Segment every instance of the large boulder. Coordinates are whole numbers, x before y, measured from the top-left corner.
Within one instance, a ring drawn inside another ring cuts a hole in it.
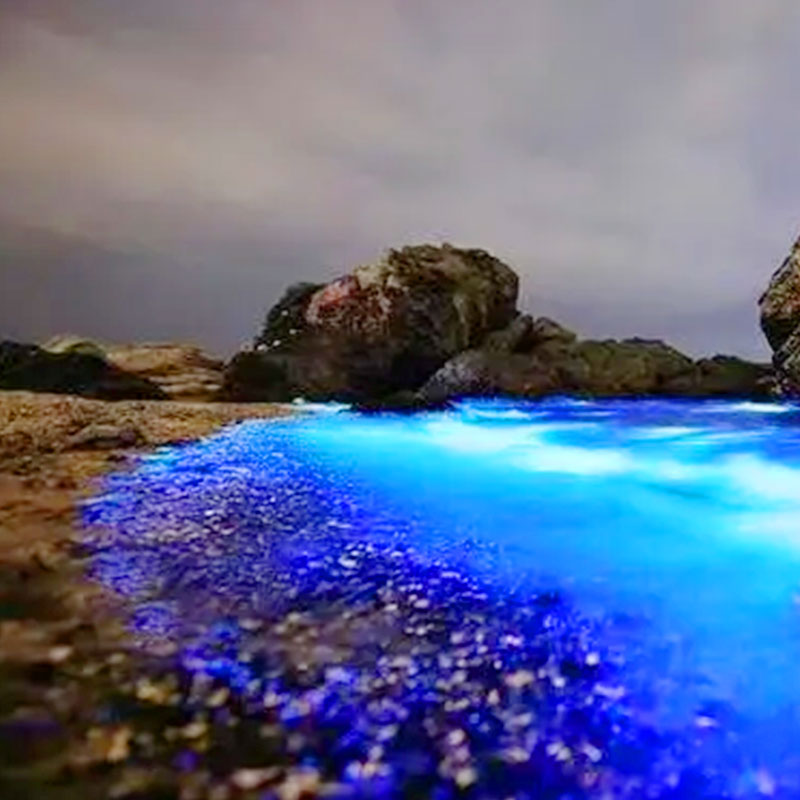
[[[482,250],[462,249],[446,244],[442,246],[423,245],[392,250],[376,264],[358,267],[351,273],[326,285],[302,284],[292,287],[271,311],[253,349],[236,355],[226,370],[224,396],[236,400],[286,400],[298,396],[316,399],[364,400],[419,388],[438,368],[457,353],[480,345],[491,332],[505,327],[515,317],[519,280],[512,269]]]
[[[155,384],[141,377],[127,373],[96,355],[78,352],[50,353],[34,344],[23,344],[3,340],[0,344],[0,389],[69,394],[105,400],[138,399],[165,399],[165,395]]]
[[[783,393],[796,395],[800,393],[800,238],[792,248],[788,256],[771,278],[769,285],[759,301],[759,305],[762,329],[773,352],[773,362],[779,387]]]

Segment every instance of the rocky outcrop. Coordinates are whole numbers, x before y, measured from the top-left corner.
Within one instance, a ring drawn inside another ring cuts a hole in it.
[[[155,384],[139,376],[130,374],[96,355],[77,352],[51,353],[35,345],[4,341],[0,343],[0,389],[76,395],[105,400],[138,399],[164,399],[165,395]]]
[[[226,368],[224,397],[235,400],[285,400],[297,396],[316,399],[364,400],[418,388],[449,359],[464,350],[479,346],[491,332],[506,327],[516,315],[518,277],[508,266],[481,250],[424,245],[392,250],[376,264],[359,267],[351,273],[326,285],[302,284],[292,287],[270,312],[253,350],[238,354]]]
[[[636,338],[619,341],[578,340],[576,335],[548,319],[535,319],[521,315],[508,328],[489,337],[483,346],[466,351],[451,359],[430,378],[418,393],[422,402],[438,403],[453,397],[505,395],[527,397],[561,394],[597,396],[722,396],[753,397],[764,396],[769,392],[765,380],[769,373],[769,366],[749,363],[733,357],[717,356],[696,362],[663,342]]]
[[[104,347],[96,341],[82,337],[70,334],[62,334],[51,338],[40,347],[48,352],[59,354],[74,354],[93,355],[100,358],[105,359],[106,355]]]
[[[146,343],[108,347],[106,351],[108,361],[129,373],[147,379],[160,388],[169,399],[184,402],[214,400],[222,388],[224,362],[211,356],[198,347],[190,345],[167,343]]]
[[[456,397],[502,395],[533,397],[555,394],[596,396],[765,397],[771,393],[770,367],[724,355],[696,361],[661,341],[636,338],[621,340],[584,340],[549,318],[519,314],[515,309],[519,282],[513,270],[484,251],[424,245],[393,250],[377,264],[360,267],[329,284],[300,283],[292,286],[270,312],[252,350],[239,353],[226,368],[222,398],[245,401],[287,401],[299,396],[309,399],[347,401],[364,410],[409,410],[440,405]],[[800,285],[796,263],[792,261],[773,281],[777,287],[768,329],[775,342],[800,321],[800,300],[793,293]],[[797,328],[796,339],[789,337],[800,375],[800,332]]]
[[[795,396],[800,394],[800,239],[794,245],[790,253],[772,277],[766,290],[759,300],[759,306],[762,329],[773,352],[773,360],[779,392]]]
[[[115,345],[104,344],[78,336],[68,334],[54,337],[43,345],[43,349],[51,353],[94,355],[109,362],[124,371],[149,381],[159,387],[168,399],[185,402],[214,400],[220,391],[223,381],[224,362],[208,354],[196,346],[177,343],[150,343]]]

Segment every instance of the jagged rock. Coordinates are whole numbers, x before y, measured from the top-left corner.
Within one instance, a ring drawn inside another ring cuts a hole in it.
[[[780,393],[791,395],[800,394],[800,238],[792,248],[789,255],[773,275],[766,290],[759,300],[761,326],[773,352],[773,365],[775,369],[777,385]]]
[[[734,356],[716,355],[710,358],[701,359],[695,363],[692,371],[668,381],[664,389],[670,394],[695,397],[720,397],[765,398],[773,394],[772,378],[772,370],[769,364],[752,363]]]
[[[50,353],[35,345],[3,341],[0,344],[0,389],[69,394],[108,400],[131,399],[165,399],[165,395],[156,385],[145,379],[129,374],[95,355],[71,352],[61,353]]]
[[[137,375],[150,381],[159,387],[169,399],[183,401],[207,401],[215,399],[222,387],[224,362],[209,355],[200,348],[192,345],[169,343],[145,343],[109,347],[106,351],[110,362],[129,373]]]
[[[789,255],[772,276],[769,284],[759,301],[762,329],[773,351],[778,352],[793,334],[797,332],[800,325],[800,239],[798,239],[792,248]]]
[[[574,343],[577,339],[577,335],[572,331],[565,328],[558,323],[546,317],[541,317],[532,322],[531,339],[534,344],[538,345],[555,342],[567,344]]]
[[[449,246],[424,245],[392,250],[376,264],[359,267],[349,274],[321,287],[308,283],[292,287],[269,314],[254,350],[237,354],[226,370],[224,396],[236,400],[288,400],[298,396],[317,399],[367,400],[418,388],[434,371],[460,351],[479,345],[490,332],[505,327],[516,315],[518,277],[509,267],[482,250],[467,250]]]
[[[691,372],[693,368],[692,360],[675,349],[658,340],[647,340],[634,338],[621,341],[609,340],[600,341],[588,340],[575,343],[556,364],[565,390],[604,396],[633,396],[669,393],[668,383],[684,374]]]
[[[595,396],[722,396],[753,397],[767,395],[768,367],[725,356],[717,356],[696,362],[663,342],[636,338],[619,341],[578,341],[573,333],[547,319],[535,320],[521,315],[506,329],[491,335],[482,347],[463,352],[450,360],[429,379],[419,392],[420,402],[440,402],[454,397],[505,395],[525,397],[537,397],[550,394],[573,394]]]

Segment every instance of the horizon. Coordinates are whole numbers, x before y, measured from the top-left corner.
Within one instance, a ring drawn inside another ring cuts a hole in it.
[[[285,6],[233,0],[222,11],[208,0],[129,3],[75,0],[68,10],[54,0],[31,0],[0,18],[0,79],[8,121],[0,132],[0,313],[5,337],[38,342],[64,332],[110,341],[189,341],[225,357],[250,340],[286,287],[301,280],[324,282],[379,258],[388,248],[430,241],[485,249],[519,272],[520,311],[553,318],[587,338],[659,338],[694,357],[722,353],[767,361],[769,351],[758,327],[757,299],[797,237],[800,162],[794,154],[800,123],[792,85],[800,60],[791,36],[800,23],[800,7],[790,0],[765,0],[757,6],[712,0],[698,7],[687,0],[656,8],[619,0],[601,11],[570,2],[505,0],[489,9],[474,0],[455,9],[413,2],[342,0],[336,15],[320,12],[312,0]]]

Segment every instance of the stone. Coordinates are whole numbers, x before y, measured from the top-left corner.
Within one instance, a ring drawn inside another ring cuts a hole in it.
[[[224,362],[210,355],[197,346],[177,343],[144,343],[109,346],[106,351],[108,361],[127,372],[148,380],[160,388],[169,399],[183,402],[215,400],[222,387]]]
[[[85,450],[111,450],[123,448],[130,448],[140,446],[146,443],[145,437],[140,429],[134,425],[122,423],[118,424],[104,424],[98,423],[88,425],[67,440],[64,446],[66,450],[80,449]]]
[[[24,344],[3,340],[0,344],[0,389],[76,395],[98,399],[112,400],[131,399],[165,399],[165,395],[155,384],[141,377],[127,373],[96,355],[75,352],[51,353],[33,344]]]
[[[696,397],[767,398],[773,394],[772,371],[770,365],[750,362],[733,356],[716,355],[696,362],[692,371],[668,381],[664,388],[671,394]]]
[[[793,246],[789,254],[772,276],[767,288],[759,300],[759,306],[761,327],[774,353],[780,351],[791,336],[798,331],[800,324],[800,238]]]
[[[325,285],[301,284],[292,287],[270,312],[252,350],[239,353],[226,368],[224,397],[235,400],[290,400],[296,398],[359,401],[417,389],[446,361],[460,352],[480,345],[491,332],[506,327],[517,315],[518,278],[512,269],[482,250],[445,246],[421,245],[392,250],[377,263],[356,268],[353,272]]]
[[[481,347],[460,353],[440,368],[419,391],[420,401],[427,403],[440,403],[452,398],[505,395],[532,398],[555,394],[590,396],[696,396],[765,397],[769,392],[769,367],[728,356],[717,356],[696,362],[664,342],[639,338],[621,340],[578,340],[574,333],[545,318],[534,321],[522,315],[504,330],[492,334]]]
[[[791,396],[800,395],[800,238],[791,249],[789,254],[772,276],[767,288],[759,300],[760,321],[762,330],[773,352],[774,382],[774,390],[776,394]]]

